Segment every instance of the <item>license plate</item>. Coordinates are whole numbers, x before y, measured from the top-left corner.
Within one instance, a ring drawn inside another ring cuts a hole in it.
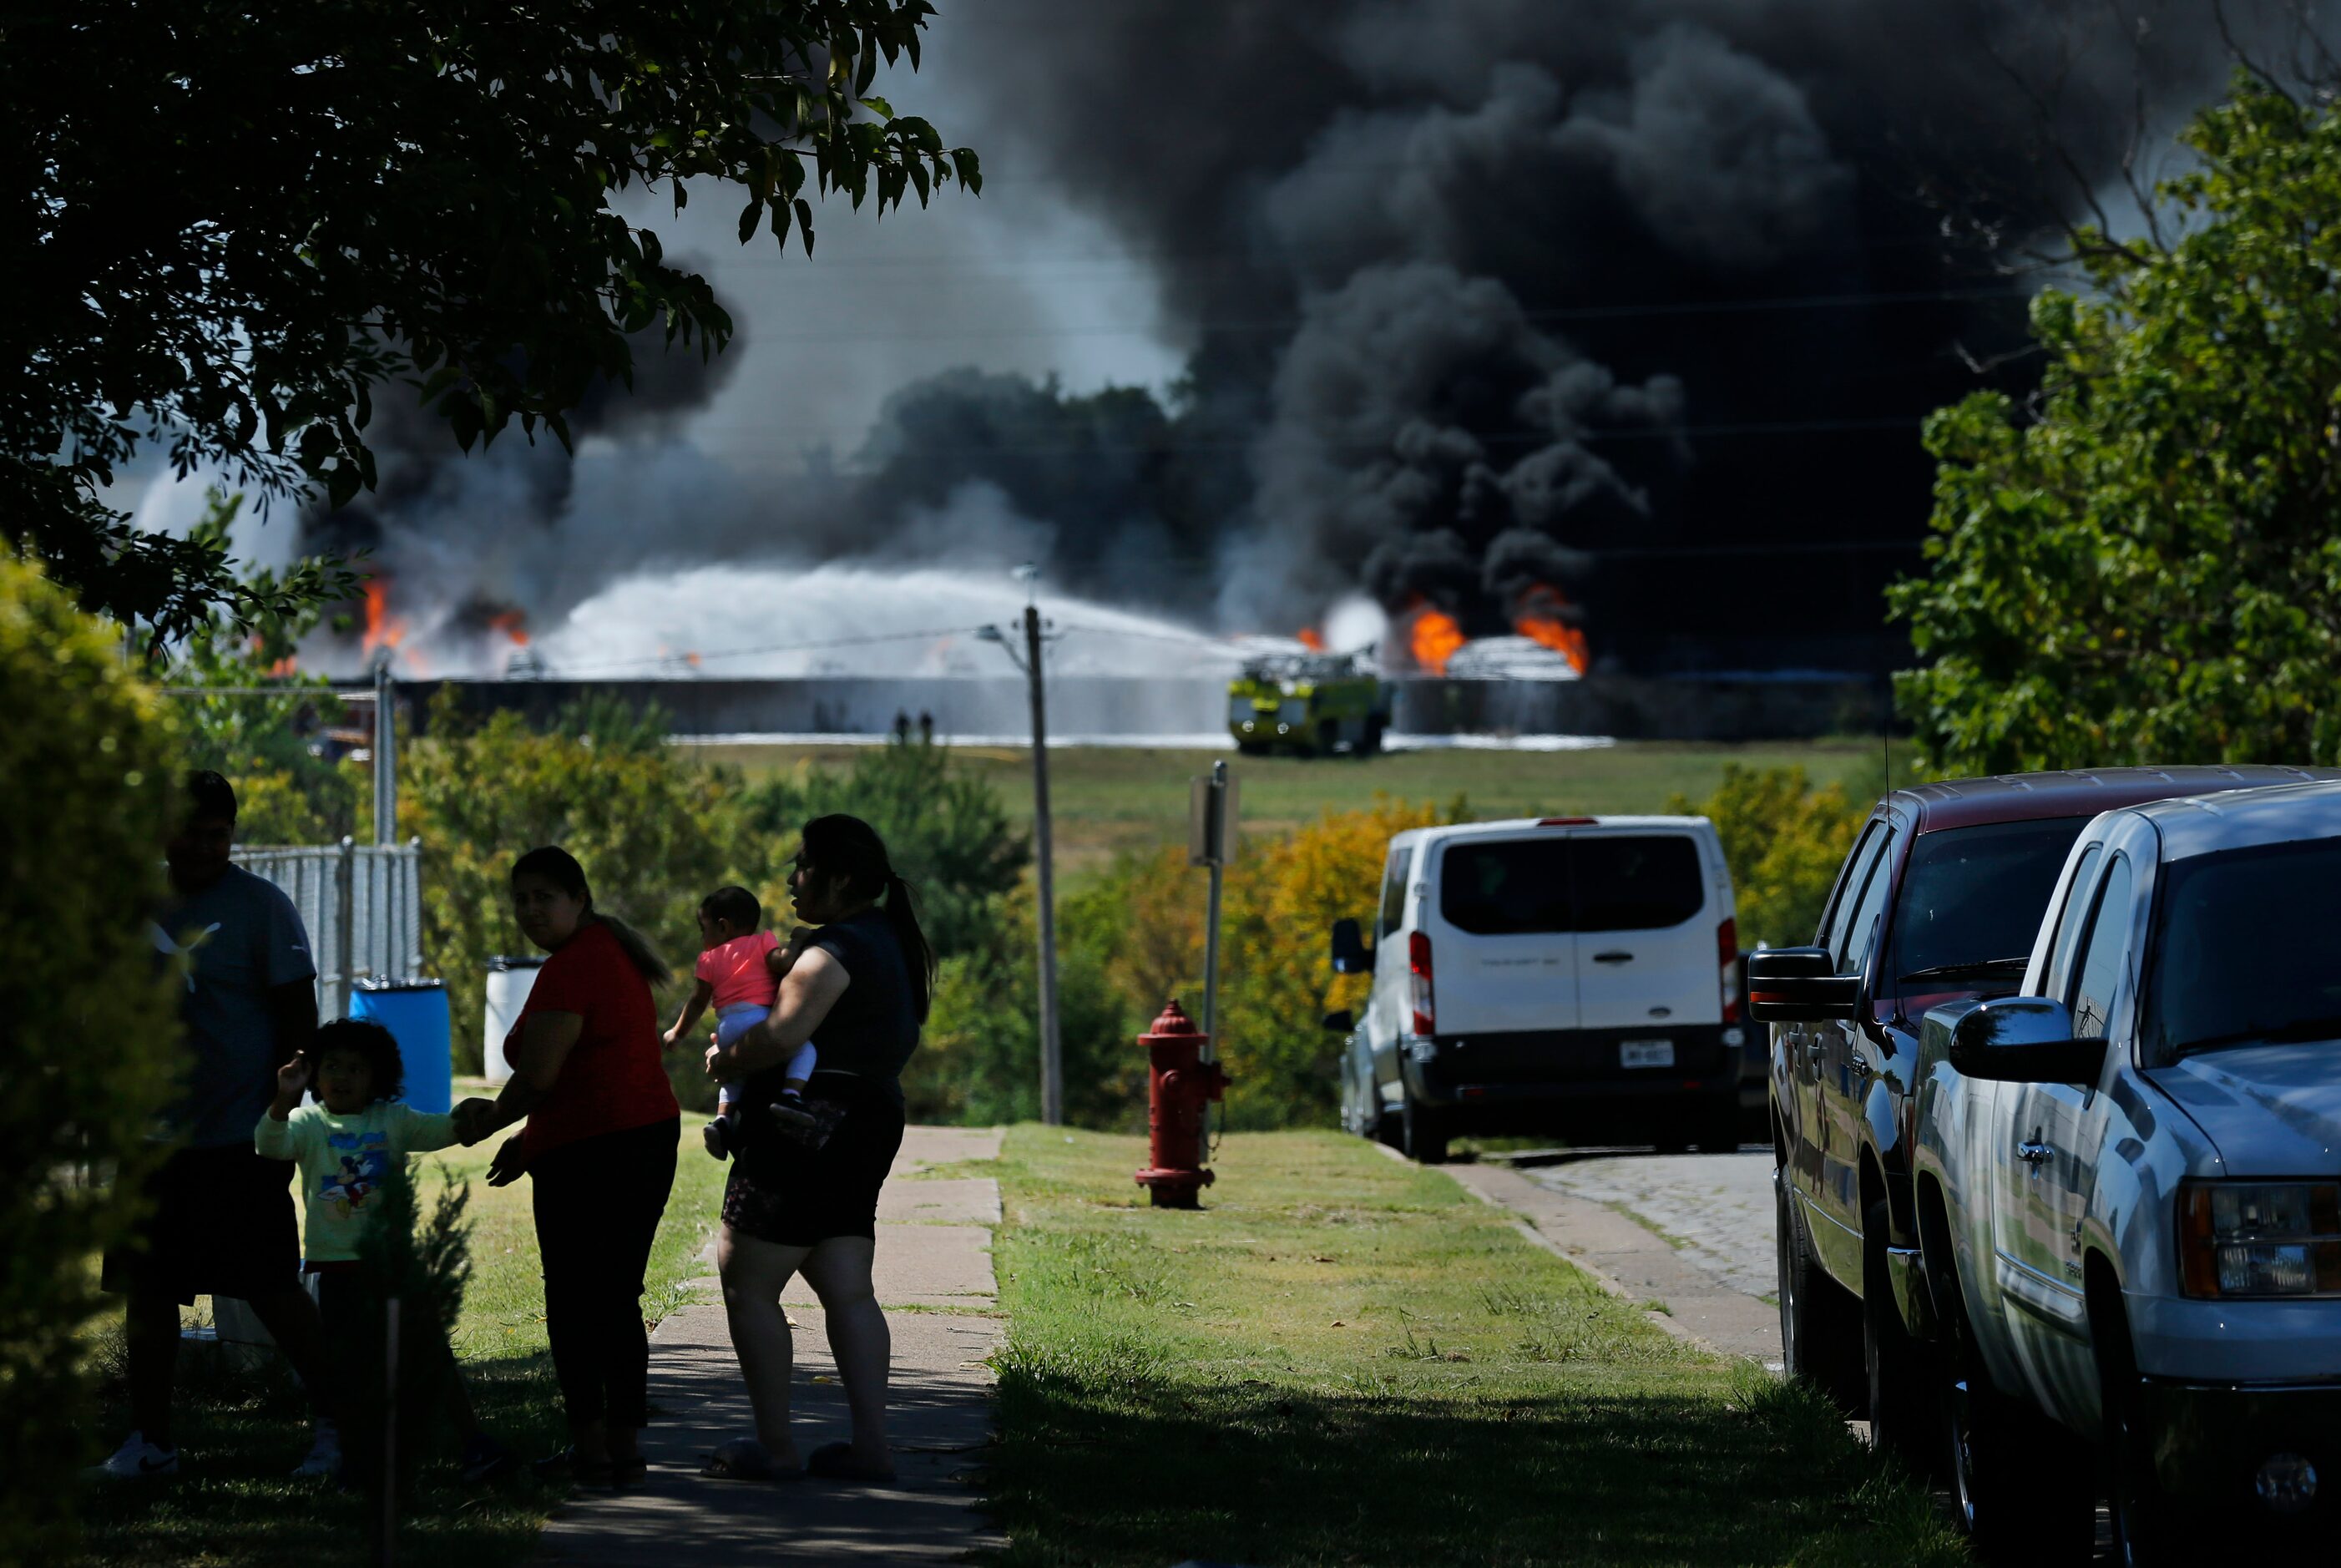
[[[1629,1040],[1619,1043],[1620,1064],[1623,1069],[1672,1067],[1675,1060],[1673,1043],[1667,1039]]]

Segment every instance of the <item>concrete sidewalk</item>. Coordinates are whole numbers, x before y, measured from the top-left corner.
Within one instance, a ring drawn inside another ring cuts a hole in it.
[[[1635,1303],[1663,1302],[1669,1311],[1647,1314],[1653,1323],[1673,1334],[1733,1357],[1749,1359],[1776,1371],[1781,1363],[1778,1309],[1694,1265],[1665,1239],[1611,1209],[1544,1185],[1498,1162],[1440,1167],[1476,1196],[1519,1215],[1529,1238],[1584,1269],[1613,1293]]]
[[[991,1229],[1001,1217],[996,1183],[988,1178],[902,1179],[927,1167],[998,1156],[1001,1131],[911,1127],[882,1197],[874,1279],[892,1329],[891,1429],[899,1480],[890,1487],[848,1486],[809,1481],[773,1484],[702,1480],[698,1465],[721,1441],[752,1433],[752,1421],[719,1300],[682,1309],[662,1321],[652,1339],[650,1391],[654,1423],[643,1435],[651,1474],[645,1486],[615,1494],[578,1493],[546,1526],[536,1561],[566,1566],[689,1563],[694,1567],[852,1560],[940,1564],[1007,1543],[974,1508],[976,1473],[993,1428],[988,1358],[1004,1330],[991,1310],[997,1298],[990,1257]],[[800,1280],[782,1297],[796,1330],[792,1413],[802,1451],[847,1435],[847,1420],[819,1309]],[[712,1268],[703,1293],[717,1296]]]

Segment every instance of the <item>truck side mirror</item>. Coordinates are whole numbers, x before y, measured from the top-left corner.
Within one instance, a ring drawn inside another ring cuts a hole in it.
[[[2063,1003],[2047,997],[2021,996],[1982,1001],[1958,1019],[1953,1027],[1947,1054],[1951,1066],[1966,1076],[1981,1081],[2038,1084],[2095,1084],[2102,1072],[2107,1043],[2101,1039],[2075,1039],[2071,1014]]]
[[[1354,1015],[1350,1010],[1342,1009],[1327,1013],[1322,1019],[1322,1026],[1326,1031],[1344,1034],[1351,1033],[1355,1026]]]
[[[1759,1023],[1850,1020],[1857,1015],[1861,981],[1858,975],[1837,974],[1829,951],[1819,946],[1761,949],[1747,955],[1746,1001],[1748,1017]]]
[[[1357,920],[1345,918],[1335,922],[1331,929],[1331,962],[1335,973],[1342,974],[1370,973],[1373,965],[1370,951],[1363,944]]]

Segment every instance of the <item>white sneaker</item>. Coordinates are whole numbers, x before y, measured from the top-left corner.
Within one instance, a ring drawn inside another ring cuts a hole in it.
[[[307,1455],[292,1473],[297,1478],[330,1477],[339,1473],[343,1465],[343,1456],[336,1426],[333,1423],[320,1422],[315,1424],[313,1444]]]
[[[131,1480],[173,1476],[179,1472],[179,1452],[175,1449],[164,1449],[145,1441],[142,1432],[133,1431],[112,1455],[85,1473],[95,1480]]]

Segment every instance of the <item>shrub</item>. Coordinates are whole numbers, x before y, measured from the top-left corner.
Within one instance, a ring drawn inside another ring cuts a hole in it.
[[[1330,958],[1330,926],[1343,916],[1370,921],[1391,834],[1464,816],[1462,801],[1442,809],[1380,798],[1372,810],[1330,813],[1280,840],[1261,846],[1247,843],[1232,869],[1223,947],[1220,1011],[1221,1054],[1233,1083],[1227,1098],[1227,1124],[1240,1129],[1330,1124],[1338,1109],[1338,1040],[1321,1028],[1328,1009],[1362,1005],[1370,977],[1334,975]]]
[[[1039,1015],[1035,901],[1028,886],[1022,896],[993,903],[993,917],[975,948],[943,960],[931,1015],[903,1080],[912,1119],[977,1125],[1034,1119],[1040,1114]],[[1110,972],[1128,928],[1128,910],[1110,882],[1061,898],[1058,912],[1058,1000],[1067,1119],[1075,1125],[1141,1132],[1145,1124],[1146,1059],[1133,1041],[1145,1021]]]
[[[358,1271],[364,1305],[353,1318],[351,1337],[328,1345],[348,1400],[341,1417],[345,1431],[345,1477],[367,1496],[368,1533],[379,1553],[384,1493],[394,1488],[401,1516],[443,1413],[450,1377],[458,1374],[448,1349],[471,1271],[468,1182],[443,1184],[427,1218],[422,1211],[412,1160],[394,1159],[378,1193],[375,1218],[361,1240]],[[395,1395],[387,1353],[389,1332],[384,1303],[400,1302]],[[386,1455],[384,1444],[394,1406],[396,1443]]]
[[[466,728],[444,697],[433,710],[429,738],[407,748],[401,767],[400,832],[422,836],[424,967],[448,982],[457,1070],[478,1070],[486,961],[491,955],[530,951],[511,915],[508,880],[511,863],[531,846],[555,843],[566,846],[586,868],[597,907],[644,930],[686,981],[699,944],[694,914],[700,898],[725,882],[749,879],[724,850],[723,813],[740,790],[736,774],[699,764],[662,744],[603,743],[593,730],[539,733],[509,711]],[[712,1095],[686,1052],[677,1052],[679,1086],[712,1105]]]
[[[1734,884],[1740,944],[1745,948],[1804,944],[1812,940],[1838,872],[1867,813],[1868,801],[1852,798],[1842,783],[1814,789],[1801,766],[1754,770],[1728,765],[1722,784],[1710,798],[1696,805],[1679,794],[1665,807],[1670,813],[1704,814],[1715,823]]]
[[[154,1115],[171,1092],[176,1016],[146,934],[147,912],[160,892],[160,848],[175,791],[170,724],[159,694],[125,667],[119,630],[76,612],[67,595],[28,566],[0,556],[0,951],[6,952],[9,981],[0,1002],[0,1177],[9,1196],[0,1219],[0,1457],[11,1502],[0,1513],[0,1562],[63,1561],[71,1554],[74,1483],[84,1441],[75,1423],[85,1373],[81,1328],[96,1308],[91,1257],[122,1233]]]

